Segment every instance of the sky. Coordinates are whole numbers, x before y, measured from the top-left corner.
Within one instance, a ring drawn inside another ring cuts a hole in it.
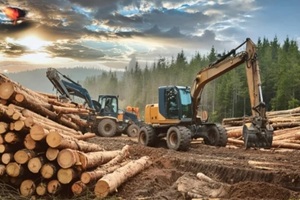
[[[250,38],[255,42],[260,38],[266,38],[272,41],[276,36],[281,44],[287,37],[300,43],[300,28],[299,24],[300,14],[300,0],[218,0],[212,1],[204,0],[74,0],[0,0],[0,73],[28,70],[51,67],[91,67],[109,70],[123,70],[132,67],[137,61],[142,68],[146,66],[150,67],[161,58],[170,60],[183,50],[188,59],[199,53],[206,56],[213,46],[220,53],[231,50],[243,42],[246,38]],[[9,6],[17,7],[26,11],[26,16],[21,20],[13,21],[5,14],[4,9]]]

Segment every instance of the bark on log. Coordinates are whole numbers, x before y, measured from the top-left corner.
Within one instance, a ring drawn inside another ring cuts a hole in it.
[[[294,131],[286,132],[286,134],[284,134],[276,136],[273,137],[273,141],[281,140],[286,139],[295,139],[300,138],[300,130],[296,130]]]
[[[272,147],[279,148],[283,148],[294,149],[298,149],[299,151],[300,147],[300,144],[289,143],[285,142],[277,141],[273,141],[272,146]]]
[[[79,157],[81,165],[80,164],[80,168],[85,170],[91,168],[104,164],[108,162],[120,154],[121,151],[120,150],[116,150],[114,151],[108,151],[94,152],[84,153],[82,152],[78,152]]]
[[[104,176],[106,174],[111,172],[120,167],[124,166],[127,162],[120,163],[124,160],[129,157],[129,145],[125,145],[122,149],[120,153],[114,158],[105,164],[92,171],[86,171],[81,174],[81,181],[86,184],[96,181],[100,178]]]
[[[102,167],[100,167],[92,171],[85,171],[81,174],[80,179],[82,183],[87,184],[94,183],[105,175],[111,173],[117,169],[126,165],[130,161],[125,161],[122,163],[116,164],[112,166],[104,168]]]
[[[98,197],[104,198],[105,197],[110,193],[114,191],[123,183],[129,178],[132,177],[149,166],[150,166],[151,162],[149,157],[145,156],[137,160],[129,162],[128,164],[116,170],[112,173],[106,175],[99,180],[97,182],[95,186],[94,191],[95,195]]]
[[[244,141],[236,139],[230,138],[228,138],[228,143],[230,143],[238,145],[244,145]]]
[[[49,117],[52,120],[57,121],[66,126],[75,130],[80,130],[80,127],[75,124],[76,123],[71,122],[67,119],[61,115],[59,115],[56,113],[46,108],[50,106],[51,108],[51,105],[48,106],[48,105],[43,102],[39,101],[38,101],[31,96],[28,95],[23,97],[25,98],[21,101],[14,101],[15,104],[20,106],[28,108],[33,111],[45,117]]]
[[[71,126],[71,128],[67,126],[57,123],[56,120],[52,120],[45,117],[29,110],[28,109],[24,109],[22,110],[22,114],[28,121],[33,121],[29,123],[34,124],[40,124],[44,127],[50,130],[51,129],[57,129],[62,130],[64,131],[73,133],[75,135],[82,135],[82,133],[73,129]],[[26,118],[31,118],[29,119]]]
[[[87,142],[81,140],[77,140],[76,138],[64,135],[61,134],[55,131],[52,131],[47,135],[46,140],[47,144],[51,147],[53,148],[62,149],[69,148],[75,150],[79,150],[84,152],[103,151],[104,149],[98,145],[93,143]]]

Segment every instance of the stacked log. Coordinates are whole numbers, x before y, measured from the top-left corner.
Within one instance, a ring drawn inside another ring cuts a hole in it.
[[[97,144],[85,141],[89,138],[95,137],[95,133],[81,133],[81,127],[87,128],[89,126],[87,122],[81,119],[79,115],[86,114],[90,111],[82,107],[70,103],[60,102],[56,96],[32,91],[28,89],[0,74],[0,166],[0,177],[7,177],[7,183],[12,185],[18,189],[21,196],[30,197],[36,195],[40,196],[65,194],[82,195],[88,187],[94,187],[98,180],[107,174],[112,173],[123,168],[126,170],[122,180],[117,182],[117,184],[109,184],[109,190],[103,195],[101,192],[101,197],[114,191],[128,178],[139,172],[150,163],[149,158],[143,158],[146,163],[141,166],[134,168],[132,162],[129,158],[129,146],[125,145],[122,149],[113,151],[107,151]],[[96,190],[94,195],[98,196]],[[128,169],[132,170],[128,174]],[[65,192],[67,188],[70,192]]]
[[[274,130],[272,147],[275,148],[296,149],[300,149],[300,107],[295,107],[297,108],[287,110],[273,111],[267,112],[267,118],[269,122],[272,126]],[[223,119],[223,126],[226,128],[228,136],[228,143],[234,145],[239,146],[243,145],[243,141],[242,130],[243,124],[251,122],[251,118],[249,117],[242,118],[241,116],[236,118],[227,118]]]

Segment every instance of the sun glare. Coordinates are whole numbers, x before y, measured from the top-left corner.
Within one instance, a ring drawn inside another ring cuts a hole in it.
[[[43,48],[44,47],[49,45],[49,42],[43,40],[36,36],[28,36],[23,38],[15,40],[11,38],[7,38],[6,41],[20,45],[24,46],[31,50],[39,50]]]

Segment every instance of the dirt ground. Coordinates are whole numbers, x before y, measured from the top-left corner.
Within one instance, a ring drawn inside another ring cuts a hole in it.
[[[130,179],[119,187],[117,192],[110,195],[122,199],[163,199],[167,200],[182,199],[190,199],[184,194],[177,191],[177,187],[176,180],[186,174],[196,174],[201,172],[212,179],[229,185],[227,193],[222,199],[300,199],[300,159],[299,151],[285,151],[277,149],[264,150],[252,149],[220,147],[216,147],[205,145],[200,141],[193,141],[188,152],[180,152],[167,149],[165,142],[163,141],[155,148],[140,146],[136,140],[125,136],[113,138],[104,138],[98,137],[90,139],[90,141],[101,145],[107,150],[113,150],[120,149],[127,144],[131,146],[130,154],[133,159],[148,155],[152,159],[153,163],[150,167]],[[204,196],[200,199],[210,199]]]

